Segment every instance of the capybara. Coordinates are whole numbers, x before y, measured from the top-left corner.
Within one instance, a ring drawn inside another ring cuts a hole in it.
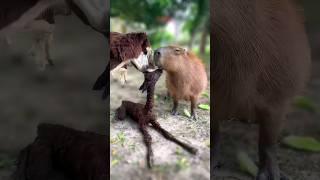
[[[214,85],[213,94],[213,151],[212,164],[216,164],[218,156],[217,152],[219,148],[220,132],[219,124],[221,120],[232,118],[259,122],[259,171],[257,177],[258,180],[277,180],[285,178],[281,174],[278,166],[276,154],[276,146],[280,130],[286,115],[293,99],[298,93],[302,91],[309,76],[309,69],[311,62],[310,51],[306,34],[303,22],[304,20],[298,6],[292,0],[245,0],[241,1],[231,0],[215,0],[211,5],[211,33],[213,53],[211,57],[212,67],[212,76]]]
[[[206,73],[205,68],[202,62],[196,55],[189,51],[183,48],[176,46],[169,46],[165,47],[162,47],[154,51],[154,62],[160,69],[164,69],[166,72],[166,86],[168,90],[169,95],[173,98],[173,103],[172,114],[175,115],[177,114],[178,101],[181,100],[191,101],[191,118],[197,119],[195,111],[196,104],[200,94],[206,89],[207,85],[207,77]]]

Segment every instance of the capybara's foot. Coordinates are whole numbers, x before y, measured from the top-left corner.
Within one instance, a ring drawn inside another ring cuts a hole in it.
[[[180,114],[178,112],[177,109],[173,108],[171,111],[171,115],[176,116]]]
[[[191,114],[190,119],[196,121],[198,120],[198,117],[196,113],[192,113],[194,114]]]
[[[48,65],[50,66],[54,66],[54,63],[52,59],[50,58],[46,61],[48,61]]]
[[[220,169],[223,165],[222,163],[218,161],[214,161],[213,166],[213,170],[216,170]]]
[[[283,180],[281,179],[280,178],[280,174],[278,170],[274,169],[262,169],[260,170],[259,171],[259,172],[256,178],[256,180]]]

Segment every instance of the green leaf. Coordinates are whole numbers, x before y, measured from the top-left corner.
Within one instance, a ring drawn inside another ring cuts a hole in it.
[[[191,117],[191,116],[190,112],[186,109],[183,110],[185,111],[183,111],[185,116],[187,117]]]
[[[197,106],[200,107],[198,108],[205,110],[210,110],[210,106],[206,104],[201,104]]]
[[[289,137],[284,138],[282,142],[284,144],[289,147],[296,149],[305,151],[320,152],[320,142],[315,139],[311,137],[292,136],[291,136],[287,136]]]
[[[240,151],[239,153],[238,151],[237,157],[240,168],[242,171],[247,173],[254,177],[256,177],[256,176],[258,172],[258,168],[255,163],[251,160],[247,153]]]
[[[111,166],[113,166],[119,163],[119,160],[118,159],[114,159],[113,161],[112,159]]]
[[[299,107],[297,108],[303,109],[310,112],[315,112],[319,109],[318,108],[309,98],[300,96],[301,97],[296,97],[293,104],[295,105],[293,106]]]

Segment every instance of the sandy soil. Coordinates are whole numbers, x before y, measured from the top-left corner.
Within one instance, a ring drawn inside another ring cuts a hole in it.
[[[110,127],[111,149],[111,179],[116,180],[125,179],[136,180],[153,179],[151,180],[172,179],[197,179],[201,180],[210,178],[210,151],[209,147],[210,133],[210,112],[198,109],[197,111],[199,117],[198,121],[193,121],[182,115],[184,108],[190,109],[189,103],[182,103],[179,109],[180,115],[175,117],[169,114],[172,106],[172,102],[165,99],[166,90],[164,81],[165,77],[165,72],[156,86],[155,111],[158,115],[158,121],[164,128],[173,134],[178,138],[198,148],[200,154],[193,156],[175,144],[165,139],[159,134],[150,128],[150,132],[153,139],[152,145],[154,152],[154,157],[155,167],[152,171],[147,169],[145,159],[146,149],[142,140],[142,136],[138,130],[137,125],[128,119],[124,121],[116,121],[114,117],[116,108],[120,106],[122,100],[129,100],[135,102],[145,103],[146,94],[142,94],[138,89],[144,80],[143,74],[135,70],[130,68],[128,73],[129,75],[127,83],[123,88],[119,82],[112,80],[110,90],[111,98],[110,102],[111,108],[110,115],[111,123]],[[202,98],[201,102],[208,102],[208,98]]]
[[[106,133],[105,118],[106,102],[101,100],[101,93],[92,91],[92,87],[97,77],[105,69],[106,47],[106,42],[103,36],[95,32],[84,25],[75,17],[67,17],[66,19],[58,18],[58,25],[56,31],[52,52],[55,64],[55,67],[49,69],[44,72],[38,72],[37,68],[33,59],[28,56],[28,51],[32,44],[31,39],[32,34],[28,33],[22,33],[13,38],[13,44],[11,48],[0,46],[0,57],[1,61],[0,70],[0,165],[0,180],[7,180],[14,167],[14,161],[19,151],[34,140],[36,133],[36,127],[41,122],[57,123],[78,129],[91,131],[102,133]]]

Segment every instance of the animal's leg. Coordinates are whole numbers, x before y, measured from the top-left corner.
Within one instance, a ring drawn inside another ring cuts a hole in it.
[[[165,96],[164,99],[165,100],[169,100],[170,99],[170,95],[169,91],[167,91]]]
[[[32,48],[31,53],[34,57],[37,65],[39,66],[39,68],[41,71],[45,69],[47,63],[45,56],[45,41],[43,39],[42,35],[37,35],[35,42]]]
[[[8,45],[10,48],[12,44],[12,41],[10,37],[9,36],[5,36],[5,41],[7,46]]]
[[[171,113],[171,114],[175,116],[176,115],[178,115],[177,109],[178,107],[178,101],[176,97],[173,97],[173,107]]]
[[[192,154],[196,154],[197,153],[197,149],[183,142],[182,142],[174,137],[173,135],[161,127],[161,126],[157,121],[153,120],[149,122],[153,125],[151,126],[160,133],[167,139],[173,142],[174,142],[179,145]]]
[[[218,159],[220,147],[220,120],[213,118],[213,126],[212,131],[214,132],[211,132],[213,136],[213,156],[211,158],[211,164],[213,164],[213,171],[212,176],[213,176],[215,171],[219,166],[219,161]]]
[[[122,104],[116,111],[116,115],[118,120],[124,120],[126,116],[126,108],[123,103]]]
[[[259,171],[257,178],[257,180],[280,180],[280,172],[279,167],[277,162],[276,153],[277,139],[280,132],[281,127],[281,123],[284,117],[282,112],[284,112],[282,108],[272,107],[277,110],[271,110],[267,108],[261,109],[256,110],[256,117],[259,122],[259,158],[260,162]]]
[[[197,115],[195,111],[196,106],[197,102],[197,97],[192,96],[190,99],[191,99],[191,119],[196,120],[197,120]]]
[[[49,57],[50,59],[49,51],[54,25],[48,23],[47,21],[43,20],[35,20],[35,21],[29,24],[28,25],[25,30],[28,31],[32,31],[36,33],[35,42],[30,51],[31,55],[35,56],[36,62],[40,67],[40,70],[44,70],[47,64],[51,64],[50,63]]]
[[[146,145],[147,149],[147,162],[148,168],[152,168],[153,164],[153,153],[151,145],[152,141],[152,137],[150,135],[147,130],[147,126],[143,125],[142,124],[139,128],[143,136],[145,145]]]
[[[53,37],[53,32],[49,32],[46,36],[45,39],[45,48],[47,63],[51,66],[55,65],[54,64],[52,59],[51,56],[50,50],[52,45]]]

